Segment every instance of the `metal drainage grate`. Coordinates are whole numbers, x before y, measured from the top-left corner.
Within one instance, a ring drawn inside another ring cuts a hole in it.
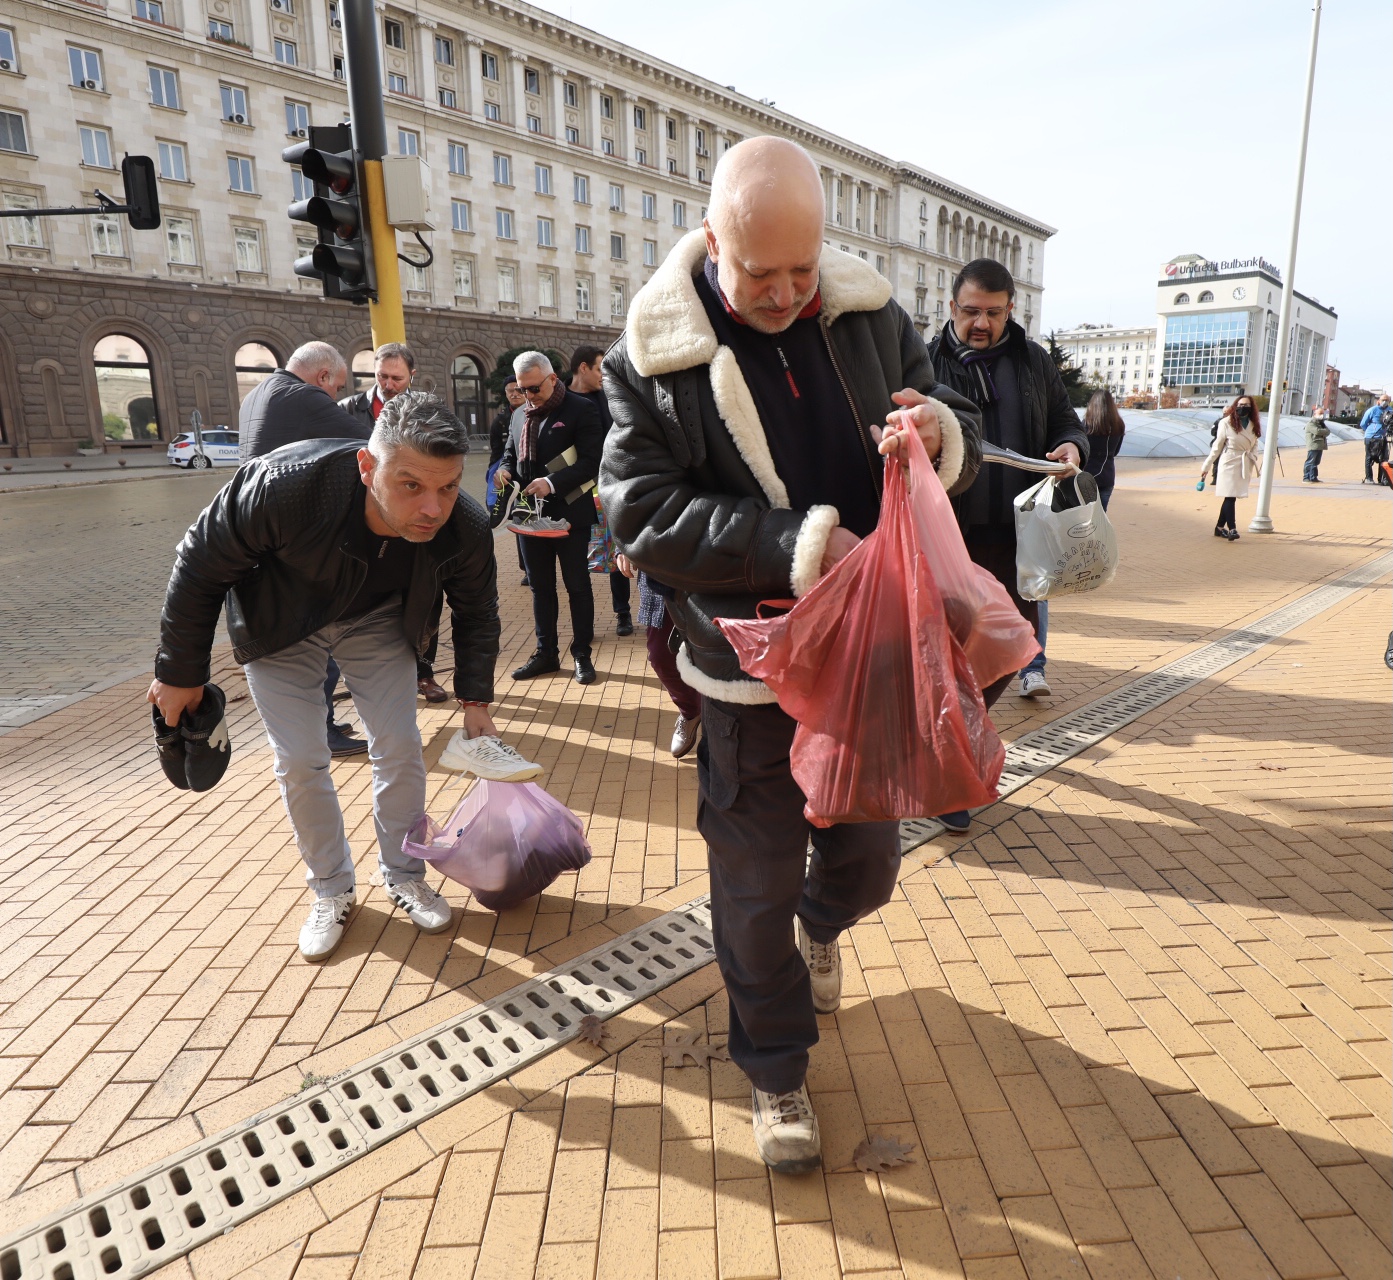
[[[1008,747],[997,798],[1005,798],[1138,718],[1315,617],[1386,575],[1393,566],[1393,555],[1386,554],[1276,610],[1246,628],[1207,645],[1074,712],[1022,736]],[[900,824],[901,853],[910,851],[934,838],[946,828],[935,819],[913,819]]]
[[[229,1129],[29,1227],[0,1244],[0,1280],[81,1280],[142,1275],[219,1235],[429,1118],[575,1038],[585,1014],[608,1019],[713,960],[708,897],[703,896],[355,1067],[335,1079]]]

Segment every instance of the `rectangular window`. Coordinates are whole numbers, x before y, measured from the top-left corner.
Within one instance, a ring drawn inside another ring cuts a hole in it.
[[[549,195],[553,194],[552,183],[552,171],[550,165],[535,164],[535,190],[538,195]]]
[[[586,205],[590,204],[588,178],[584,175],[576,174],[573,180],[573,197],[575,203]]]
[[[408,81],[406,76],[398,73],[388,73],[388,86],[389,92],[401,95],[408,95]]]
[[[106,129],[89,126],[80,126],[79,131],[82,163],[87,166],[108,169],[113,168],[110,135]]]
[[[943,289],[945,286],[946,277],[944,269],[938,269],[936,283],[938,289]]]
[[[554,247],[554,224],[552,219],[548,217],[538,217],[537,222],[537,243],[539,247],[548,248]]]
[[[255,193],[253,161],[250,157],[228,154],[227,159],[230,189],[237,192],[248,193]]]
[[[332,71],[333,77],[337,80],[342,81],[346,79],[345,63],[342,55],[335,54],[332,58]]]
[[[563,99],[565,106],[573,108],[578,107],[578,88],[575,82],[565,81],[563,84]]]
[[[590,254],[591,250],[590,226],[578,225],[575,230],[575,245],[577,254]]]
[[[579,313],[587,314],[591,313],[591,279],[587,276],[577,276],[576,283],[576,306]]]
[[[292,66],[298,65],[297,45],[292,41],[276,38],[274,42],[273,49],[275,61],[283,65]]]
[[[188,182],[188,171],[186,151],[184,144],[160,141],[157,145],[158,168],[160,178],[181,182]],[[296,195],[296,199],[307,198]],[[297,169],[296,174],[302,177]]]
[[[40,219],[36,216],[5,219],[7,242],[13,245],[31,248],[43,248],[43,243]],[[34,209],[39,207],[37,197],[31,195],[14,193],[5,193],[4,204],[7,209]]]
[[[916,283],[922,285],[926,284],[927,269],[925,264],[921,263],[916,266]]]
[[[644,220],[656,221],[657,217],[656,208],[656,194],[645,192],[642,195],[642,216]]]
[[[424,266],[413,262],[402,262],[401,267],[401,278],[403,286],[408,292],[421,293],[428,293],[430,288],[428,269]]]
[[[513,215],[511,210],[498,209],[496,213],[496,234],[499,239],[510,240],[514,239],[513,226]]]
[[[624,206],[624,194],[622,185],[611,183],[609,187],[609,209],[614,212],[623,212]]]
[[[420,152],[420,142],[419,135],[415,131],[398,128],[398,155],[418,156]]]
[[[526,125],[527,129],[530,133],[539,134],[542,132],[542,122],[539,116],[529,113],[526,117]]]
[[[401,22],[391,19],[384,19],[383,26],[383,34],[384,44],[388,47],[398,49],[405,49],[405,43],[404,28]]]
[[[511,161],[509,155],[495,154],[493,158],[493,180],[496,185],[512,186],[511,171]]]
[[[706,132],[704,128],[699,127],[695,129],[695,145],[697,154],[704,156],[708,154],[707,149]]]
[[[647,151],[643,148],[635,148],[635,163],[641,166],[647,165],[648,161]]]
[[[646,239],[643,242],[643,265],[647,267],[657,266],[657,241]]]
[[[510,265],[499,265],[497,274],[498,290],[498,299],[500,303],[513,304],[517,303],[516,282],[516,269]]]
[[[329,26],[333,29],[338,30],[342,30],[342,20],[338,0],[330,0],[328,7]]]
[[[171,264],[196,265],[198,261],[193,221],[188,217],[168,216],[163,220],[166,233],[168,260]]]
[[[449,141],[447,146],[448,164],[448,170],[450,174],[458,176],[467,176],[469,171],[467,145],[456,141]]]
[[[613,140],[609,138],[603,138],[601,143],[602,147],[602,153],[609,156],[615,156],[615,144]]]
[[[223,84],[220,88],[222,107],[222,119],[227,122],[243,125],[249,123],[248,102],[246,88],[239,86]]]
[[[455,90],[443,87],[437,88],[437,96],[439,105],[446,108],[453,109],[457,107],[457,102]]]
[[[612,318],[621,318],[626,314],[627,306],[627,293],[625,285],[622,281],[612,281],[611,288],[611,306],[610,310]]]
[[[603,93],[600,97],[600,114],[602,119],[613,119],[614,115],[613,106],[613,97]]]
[[[0,71],[18,71],[18,64],[16,45],[13,31],[6,27],[0,27]]]
[[[677,162],[675,158],[669,157],[667,161],[667,169],[670,174],[675,174],[677,171]]]
[[[484,107],[484,115],[486,120],[493,122],[497,122],[501,121],[501,110],[499,104],[492,102],[485,102]]]
[[[260,273],[264,270],[262,256],[261,235],[259,229],[247,227],[234,227],[233,232],[236,268],[239,272]]]
[[[452,230],[459,232],[469,232],[471,228],[469,206],[467,202],[459,200],[451,200],[451,210]]]
[[[540,93],[540,78],[539,73],[536,69],[530,68],[524,68],[524,84],[525,92],[536,95]]]
[[[103,88],[103,79],[100,52],[69,45],[68,54],[70,73],[70,82],[71,86],[92,90],[99,90]]]
[[[291,169],[292,200],[297,202],[309,199],[314,195],[313,184],[303,173],[300,169]]]
[[[454,262],[454,291],[456,296],[464,298],[472,298],[474,294],[474,284],[473,261],[465,259]]]
[[[876,255],[876,271],[884,276],[886,264],[885,259],[883,255]]]
[[[177,72],[169,69],[153,66],[148,66],[149,87],[152,105],[177,110],[181,107]]]
[[[493,53],[482,52],[481,57],[482,75],[484,79],[497,82],[499,78],[497,59]]]
[[[285,110],[286,132],[289,137],[306,138],[310,127],[310,109],[308,104],[287,99],[284,104]]]
[[[686,217],[686,209],[685,202],[673,200],[672,223],[674,227],[685,228],[687,224]]]
[[[646,120],[646,109],[641,106],[635,106],[633,113],[633,121],[635,130],[645,131],[647,127]]]
[[[101,256],[116,257],[123,256],[122,234],[119,216],[107,212],[91,216],[91,225],[94,253]]]
[[[666,138],[670,141],[676,141],[678,136],[677,125],[676,119],[671,116],[667,116],[665,123]]]
[[[538,277],[538,298],[540,308],[555,309],[556,303],[556,275],[550,271],[540,271]]]
[[[578,128],[568,125],[565,129],[565,140],[568,144],[575,145],[580,145],[580,134]]]
[[[134,7],[134,15],[138,18],[155,23],[164,24],[164,6],[161,0],[135,0]]]
[[[447,37],[436,35],[434,39],[434,56],[436,63],[447,66],[454,66],[454,48],[453,41]]]
[[[625,256],[624,236],[619,233],[611,233],[610,238],[610,256],[612,260],[623,260]]]

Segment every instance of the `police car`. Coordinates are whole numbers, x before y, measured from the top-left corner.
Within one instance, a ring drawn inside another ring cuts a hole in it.
[[[213,428],[202,432],[203,452],[199,453],[193,433],[184,433],[175,437],[168,446],[167,457],[171,465],[198,470],[207,469],[215,465],[228,465],[235,467],[239,465],[239,431],[222,428]]]

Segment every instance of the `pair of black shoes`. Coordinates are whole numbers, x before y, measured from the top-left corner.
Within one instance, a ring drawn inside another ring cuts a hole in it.
[[[521,666],[512,672],[513,678],[519,680],[530,679],[538,676],[559,672],[560,668],[559,656],[555,653],[538,650]],[[574,678],[579,684],[586,685],[593,683],[597,676],[589,653],[574,656]]]
[[[158,758],[165,775],[177,788],[199,792],[210,790],[222,778],[230,761],[231,748],[225,713],[226,698],[218,686],[211,683],[205,685],[202,699],[196,710],[184,712],[177,726],[168,726],[157,706],[151,707]]]
[[[1238,540],[1240,536],[1236,530],[1232,530],[1216,526],[1214,533],[1216,537],[1224,538],[1230,541],[1234,541]]]

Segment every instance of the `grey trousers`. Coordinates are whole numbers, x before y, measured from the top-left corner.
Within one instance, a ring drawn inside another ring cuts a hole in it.
[[[345,893],[355,887],[354,864],[330,770],[323,687],[332,650],[366,731],[373,776],[373,808],[381,871],[388,885],[425,878],[425,863],[402,853],[403,839],[425,808],[425,771],[416,713],[416,657],[401,628],[401,599],[397,598],[365,615],[329,625],[295,645],[244,666],[247,683],[274,752],[276,776],[312,891],[320,898]]]

